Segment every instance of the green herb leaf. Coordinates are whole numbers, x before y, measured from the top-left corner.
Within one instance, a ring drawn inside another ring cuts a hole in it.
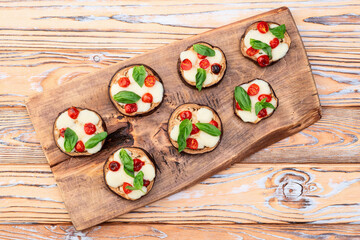
[[[65,139],[64,144],[64,148],[66,152],[71,152],[74,148],[78,140],[78,136],[77,135],[72,129],[68,128],[65,130],[64,137]]]
[[[258,114],[262,109],[266,108],[270,108],[275,109],[275,107],[270,103],[266,102],[266,98],[262,99],[259,103],[258,101],[255,105],[255,112],[257,116]]]
[[[240,86],[236,86],[235,89],[235,94],[234,92],[236,102],[237,102],[242,110],[251,112],[251,101],[249,96],[245,90],[241,87]]]
[[[90,149],[94,147],[100,142],[104,140],[107,136],[108,135],[107,132],[103,132],[99,133],[92,137],[87,141],[86,140],[85,147],[86,149]]]
[[[250,39],[250,44],[254,49],[258,49],[262,50],[268,55],[271,60],[272,58],[272,51],[271,47],[267,44],[258,40],[252,39]]]
[[[120,103],[124,103],[128,104],[129,103],[136,103],[141,97],[135,93],[130,91],[121,91],[119,92],[113,96],[114,100]]]
[[[133,70],[133,74],[132,75],[134,79],[138,84],[141,88],[143,86],[145,78],[146,78],[146,71],[144,66],[142,65],[140,66],[135,66]]]
[[[204,45],[200,44],[194,44],[193,47],[194,51],[200,54],[200,55],[207,56],[215,56],[215,51],[212,49]]]
[[[127,173],[129,176],[134,177],[134,169],[133,160],[124,149],[121,149],[119,154],[120,156],[121,163],[123,164],[125,173]]]
[[[127,189],[132,190],[141,190],[143,186],[143,180],[144,174],[141,170],[135,177],[134,180],[134,184],[133,188],[132,186],[126,186]]]
[[[202,87],[203,84],[206,78],[206,70],[201,68],[199,68],[197,69],[196,80],[196,89],[197,87],[198,91],[201,91]]]
[[[284,34],[286,30],[285,24],[283,24],[279,26],[274,28],[270,28],[269,30],[273,35],[279,39],[283,39],[284,38]]]
[[[212,136],[219,136],[221,135],[221,131],[216,127],[213,125],[209,123],[196,123],[195,125],[201,130]]]
[[[190,134],[192,130],[192,124],[190,120],[189,119],[185,119],[180,123],[179,130],[179,135],[177,140],[178,146],[178,151],[180,152],[184,150],[186,146],[186,140],[187,138]]]

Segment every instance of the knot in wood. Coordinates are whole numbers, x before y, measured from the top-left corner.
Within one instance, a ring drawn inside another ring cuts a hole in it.
[[[300,184],[296,182],[291,181],[283,185],[283,195],[287,198],[292,199],[300,197],[303,193],[303,186]]]

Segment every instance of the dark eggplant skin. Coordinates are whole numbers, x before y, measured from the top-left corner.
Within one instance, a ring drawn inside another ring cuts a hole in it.
[[[227,61],[226,56],[222,49],[209,43],[205,42],[197,42],[187,47],[184,51],[186,51],[190,49],[194,44],[206,44],[221,51],[225,59],[225,69],[223,74],[221,78],[216,82],[210,85],[205,87],[204,85],[202,88],[202,90],[208,88],[216,87],[223,79],[225,77],[227,69]],[[180,56],[177,63],[178,76],[179,74],[180,79],[184,82],[186,86],[197,89],[196,88],[196,83],[192,84],[191,84],[187,81],[184,78],[181,69],[181,61]]]
[[[55,135],[55,128],[56,130],[55,124],[59,116],[63,113],[67,111],[70,107],[68,108],[59,113],[55,120],[53,124],[53,138],[57,147],[58,147],[60,151],[67,155],[71,157],[79,157],[92,156],[97,154],[101,152],[101,150],[96,153],[92,154],[87,152],[81,153],[76,152],[72,152],[68,153],[69,152],[64,152],[59,145],[58,145],[56,136]],[[95,113],[99,116],[101,123],[102,121],[102,126],[105,132],[107,132],[107,128],[105,122],[101,116],[100,114],[93,110],[86,108],[71,106],[72,107],[74,107],[79,110],[87,110],[91,111]],[[102,148],[104,147],[106,140],[105,138],[102,142]]]
[[[260,122],[260,121],[265,119],[273,115],[279,106],[279,100],[276,95],[270,83],[262,79],[257,78],[249,81],[241,84],[241,85],[237,85],[239,86],[243,85],[244,84],[248,84],[253,81],[256,80],[261,80],[267,83],[268,83],[269,86],[272,94],[276,100],[277,102],[277,106],[272,113],[267,116],[263,118],[261,118],[256,122],[246,122],[242,121],[242,119],[237,115],[236,102],[235,96],[234,94],[233,101],[233,107],[235,115],[239,118],[242,122],[252,124],[256,124]]]
[[[221,119],[219,115],[215,110],[210,107],[206,105],[202,105],[194,103],[186,103],[177,107],[171,114],[168,120],[168,127],[167,131],[169,140],[173,147],[177,149],[178,149],[178,147],[177,142],[171,139],[170,135],[171,131],[170,126],[172,126],[171,121],[176,118],[176,116],[172,116],[180,109],[184,109],[188,107],[199,109],[203,107],[207,108],[211,110],[218,120],[219,124],[219,129],[222,133],[218,142],[215,146],[211,148],[207,147],[197,150],[186,148],[181,152],[183,152],[187,154],[201,154],[210,152],[217,148],[221,141],[224,133],[223,127]]]
[[[117,195],[128,200],[135,201],[139,199],[132,199],[127,196],[128,195],[123,194],[116,190],[117,188],[110,187],[107,183],[106,180],[106,174],[109,170],[108,169],[109,162],[109,158],[115,154],[121,147],[111,153],[105,162],[103,168],[103,176],[104,182],[108,189]],[[138,147],[123,147],[123,149],[134,149],[140,151],[146,155],[150,160],[154,167],[156,172],[157,167],[156,163],[154,159],[147,151],[142,148]],[[155,182],[157,174],[155,174],[155,177],[150,183],[147,187],[147,193],[143,196],[141,198],[146,196],[151,190]]]
[[[157,110],[160,107],[164,100],[166,91],[165,87],[162,80],[155,70],[147,65],[143,64],[131,64],[132,65],[127,65],[115,72],[115,73],[111,78],[108,85],[108,95],[110,100],[115,108],[123,115],[129,117],[134,117],[147,116],[151,114]],[[161,102],[150,110],[148,112],[140,113],[127,114],[125,111],[120,108],[120,106],[113,98],[110,90],[113,83],[114,78],[118,72],[123,70],[124,69],[133,67],[138,66],[140,66],[143,65],[145,68],[146,69],[150,70],[153,74],[159,81],[163,86],[164,91],[163,94],[163,98]]]

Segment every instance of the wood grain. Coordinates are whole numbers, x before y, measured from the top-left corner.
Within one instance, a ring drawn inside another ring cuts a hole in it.
[[[360,239],[360,226],[348,225],[259,225],[180,225],[139,224],[104,224],[82,231],[76,231],[72,225],[34,225],[30,226],[26,225],[4,225],[0,226],[0,237],[7,239],[28,239],[37,240],[50,239],[54,240],[59,239],[102,239],[106,240],[121,239],[142,239],[146,240],[161,239],[172,239],[176,240],[189,239],[226,239],[230,240],[249,239],[287,239],[298,240],[321,239],[351,239],[353,240]]]
[[[78,230],[92,226],[174,193],[229,166],[236,161],[240,161],[251,154],[277,141],[300,131],[320,119],[320,107],[316,89],[303,46],[290,12],[287,8],[279,8],[260,15],[237,22],[212,31],[183,40],[117,64],[81,79],[64,84],[60,87],[30,97],[26,105],[48,161],[53,171],[73,223]],[[221,117],[224,127],[222,140],[216,150],[203,156],[192,156],[180,154],[170,145],[166,131],[168,118],[175,107],[186,102],[192,102],[208,106],[216,110]],[[162,79],[165,90],[165,95],[162,106],[149,116],[140,118],[129,118],[121,116],[111,105],[107,92],[108,82],[117,70],[139,62],[154,69]],[[131,202],[118,198],[105,187],[103,175],[101,169],[109,154],[119,148],[119,146],[140,146],[153,155],[157,166],[157,179],[151,192],[137,201]],[[110,133],[108,143],[98,155],[81,158],[68,158],[58,150],[53,140],[50,123],[52,123],[60,111],[70,105],[94,109],[102,116]],[[178,77],[177,60],[181,52],[194,42],[206,41],[221,48],[225,54],[228,62],[228,71],[222,82],[222,86],[199,92],[185,86]],[[239,39],[249,24],[260,20],[282,22],[287,26],[287,31],[292,40],[292,47],[285,58],[277,63],[264,69],[248,62],[239,52]],[[233,100],[231,94],[235,86],[263,75],[275,90],[280,102],[275,115],[255,126],[239,121],[231,111]],[[296,69],[296,72],[288,72],[284,73],[284,69]],[[290,85],[294,86],[291,88],[283,88]],[[219,37],[227,34],[226,38]],[[83,89],[87,89],[85,95]]]
[[[204,223],[219,224],[246,223],[306,223],[320,224],[347,223],[360,224],[359,200],[360,184],[359,180],[360,168],[358,164],[264,164],[239,164],[219,173],[188,189],[123,215],[110,221],[141,223],[203,224]],[[0,223],[68,223],[70,219],[48,164],[41,165],[1,165],[0,180]]]

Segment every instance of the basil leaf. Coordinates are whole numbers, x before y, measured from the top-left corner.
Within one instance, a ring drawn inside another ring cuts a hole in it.
[[[196,89],[197,87],[198,91],[201,91],[202,87],[203,84],[206,78],[206,70],[201,68],[199,68],[197,69],[196,80]]]
[[[266,108],[270,108],[275,109],[275,107],[270,103],[266,102],[266,98],[262,99],[259,103],[258,101],[255,105],[255,112],[257,116],[258,114],[262,109]]]
[[[201,130],[212,136],[219,136],[221,135],[221,131],[216,127],[213,125],[209,123],[196,123],[195,125]]]
[[[133,190],[141,190],[143,186],[143,181],[144,173],[141,171],[135,176],[134,181],[134,187],[130,186],[126,186],[126,189]]]
[[[136,103],[141,97],[135,93],[130,91],[121,91],[119,92],[113,96],[114,100],[120,103]]]
[[[249,96],[245,90],[242,87],[238,86],[236,87],[235,88],[235,94],[234,92],[236,102],[237,102],[242,110],[251,112],[251,101]]]
[[[250,44],[254,49],[258,49],[262,50],[268,55],[271,60],[272,57],[272,51],[271,47],[267,44],[258,40],[252,39],[250,39]]]
[[[146,78],[146,71],[144,66],[142,65],[140,66],[135,66],[133,69],[133,73],[132,75],[134,79],[138,84],[141,88],[143,86],[145,78]]]
[[[274,28],[270,28],[269,30],[273,35],[279,39],[283,39],[284,38],[284,34],[286,30],[285,24],[283,24],[279,26]]]
[[[192,124],[190,120],[188,119],[184,119],[180,124],[179,129],[179,133],[177,141],[178,145],[178,151],[180,152],[184,150],[186,146],[186,140],[187,138],[190,134],[192,130]]]
[[[134,177],[134,169],[133,160],[123,148],[122,150],[121,148],[119,156],[120,155],[121,164],[122,163],[124,167],[125,173],[127,173],[129,176]]]
[[[200,55],[207,56],[215,56],[215,51],[212,49],[204,45],[200,44],[194,44],[193,47],[194,51],[200,54]]]
[[[107,136],[107,132],[102,132],[100,133],[99,133],[92,137],[87,141],[86,140],[85,147],[86,149],[90,149],[94,147],[100,142],[104,140]]]
[[[68,128],[65,130],[64,137],[65,139],[64,144],[64,148],[66,152],[71,152],[74,148],[78,140],[78,136],[77,135],[72,129]]]

